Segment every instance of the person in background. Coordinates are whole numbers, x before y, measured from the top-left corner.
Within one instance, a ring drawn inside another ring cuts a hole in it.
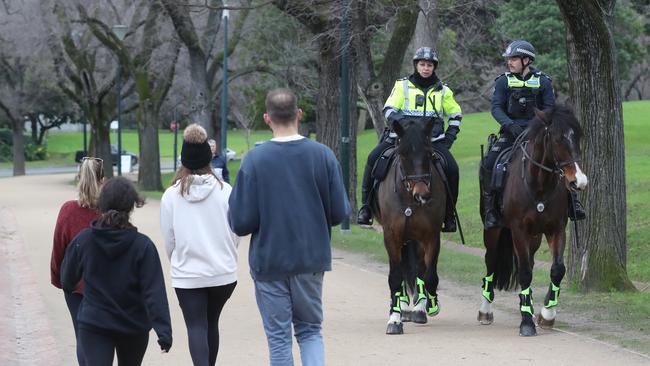
[[[171,186],[163,194],[160,211],[161,229],[171,266],[172,285],[175,290],[187,328],[190,353],[195,366],[215,366],[219,347],[219,320],[222,309],[234,290],[237,282],[237,251],[238,237],[232,233],[228,224],[228,201],[232,188],[217,177],[210,164],[214,152],[208,144],[206,131],[196,123],[185,128],[181,155],[182,165],[172,182]]]
[[[292,346],[292,323],[300,350],[302,366],[324,366],[324,349],[321,331],[323,318],[322,303],[323,272],[331,270],[331,227],[340,223],[351,212],[340,166],[334,154],[328,147],[299,135],[297,124],[303,113],[297,106],[297,97],[288,89],[277,89],[267,93],[264,120],[273,132],[273,139],[249,151],[242,162],[230,200],[229,220],[233,231],[240,236],[252,234],[249,255],[250,271],[254,280],[256,299],[267,338],[271,365],[293,365]]]
[[[147,347],[150,329],[154,329],[158,337],[158,342],[163,352],[168,352],[172,344],[172,334],[169,310],[160,260],[154,243],[145,235],[139,232],[130,222],[130,214],[136,206],[140,207],[144,202],[131,182],[121,176],[105,182],[99,195],[98,206],[101,216],[73,239],[66,251],[61,269],[61,285],[65,291],[73,291],[80,279],[84,278],[84,294],[77,316],[79,339],[86,363],[93,366],[111,366],[116,352],[119,365],[140,365]]]
[[[82,230],[90,226],[91,222],[98,218],[100,214],[97,208],[97,202],[102,183],[104,179],[103,160],[99,158],[89,157],[83,157],[81,161],[78,186],[78,199],[65,202],[61,207],[58,215],[54,232],[50,265],[51,283],[61,290],[60,271],[66,249],[74,237]],[[82,349],[79,344],[78,335],[77,313],[82,300],[83,288],[83,280],[79,280],[71,291],[64,291],[64,297],[71,316],[77,341],[76,353],[79,366],[87,365],[84,359]]]
[[[227,158],[218,154],[216,141],[213,139],[209,139],[208,142],[212,154],[211,165],[217,177],[226,182],[230,184],[229,173],[227,166]]]

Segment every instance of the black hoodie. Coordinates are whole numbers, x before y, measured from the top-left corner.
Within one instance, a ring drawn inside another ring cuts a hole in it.
[[[158,336],[159,342],[171,345],[172,340],[170,316],[161,264],[157,251],[153,243],[146,235],[139,233],[135,227],[127,229],[118,229],[98,227],[94,221],[91,227],[83,230],[75,237],[67,249],[62,266],[61,281],[64,290],[71,291],[82,276],[85,284],[82,302],[78,312],[77,321],[81,327],[86,326],[126,334],[139,334],[149,332],[152,326]]]

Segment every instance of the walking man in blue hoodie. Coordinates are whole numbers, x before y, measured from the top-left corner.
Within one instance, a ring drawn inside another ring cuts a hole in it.
[[[264,120],[274,133],[272,139],[248,152],[241,165],[229,202],[229,220],[233,231],[240,236],[252,234],[249,255],[250,271],[254,281],[257,304],[260,311],[269,347],[271,366],[293,366],[292,345],[292,324],[300,349],[302,364],[306,366],[324,366],[324,350],[321,331],[323,317],[322,306],[323,272],[331,270],[331,227],[339,224],[351,211],[342,178],[341,168],[333,152],[327,147],[298,134],[298,123],[303,113],[297,106],[297,97],[288,89],[277,89],[267,93]]]

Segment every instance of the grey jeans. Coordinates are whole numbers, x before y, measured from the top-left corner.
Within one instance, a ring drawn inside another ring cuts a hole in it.
[[[298,342],[303,366],[324,366],[324,349],[321,331],[321,325],[323,320],[322,301],[323,272],[290,276],[285,279],[274,281],[255,281],[255,288],[256,300],[259,308],[268,342],[271,366],[293,366],[292,343],[292,324]]]

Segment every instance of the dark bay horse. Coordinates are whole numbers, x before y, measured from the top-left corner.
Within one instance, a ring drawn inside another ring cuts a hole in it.
[[[520,336],[536,336],[531,286],[534,255],[540,246],[543,234],[547,240],[553,259],[550,274],[551,281],[538,320],[541,327],[552,327],[555,319],[561,283],[565,273],[563,257],[565,247],[569,189],[584,189],[587,185],[587,178],[580,168],[581,154],[579,145],[582,131],[576,118],[570,109],[562,106],[555,106],[543,112],[537,111],[527,130],[515,143],[508,166],[508,173],[503,194],[502,215],[503,226],[484,230],[485,258],[487,276],[483,278],[483,295],[478,320],[483,324],[491,324],[493,320],[491,305],[494,298],[494,289],[510,289],[519,284],[522,290],[519,295],[521,317]],[[480,216],[484,217],[484,211],[482,207]]]
[[[393,128],[399,138],[396,150],[397,154],[384,181],[379,185],[374,215],[383,227],[384,242],[389,258],[390,313],[386,334],[403,334],[403,321],[412,321],[418,323],[427,323],[427,315],[434,316],[440,311],[437,296],[438,277],[436,268],[440,247],[440,233],[445,214],[446,192],[443,180],[433,161],[434,151],[429,137],[435,121],[429,118],[426,124],[417,119],[393,123]]]

